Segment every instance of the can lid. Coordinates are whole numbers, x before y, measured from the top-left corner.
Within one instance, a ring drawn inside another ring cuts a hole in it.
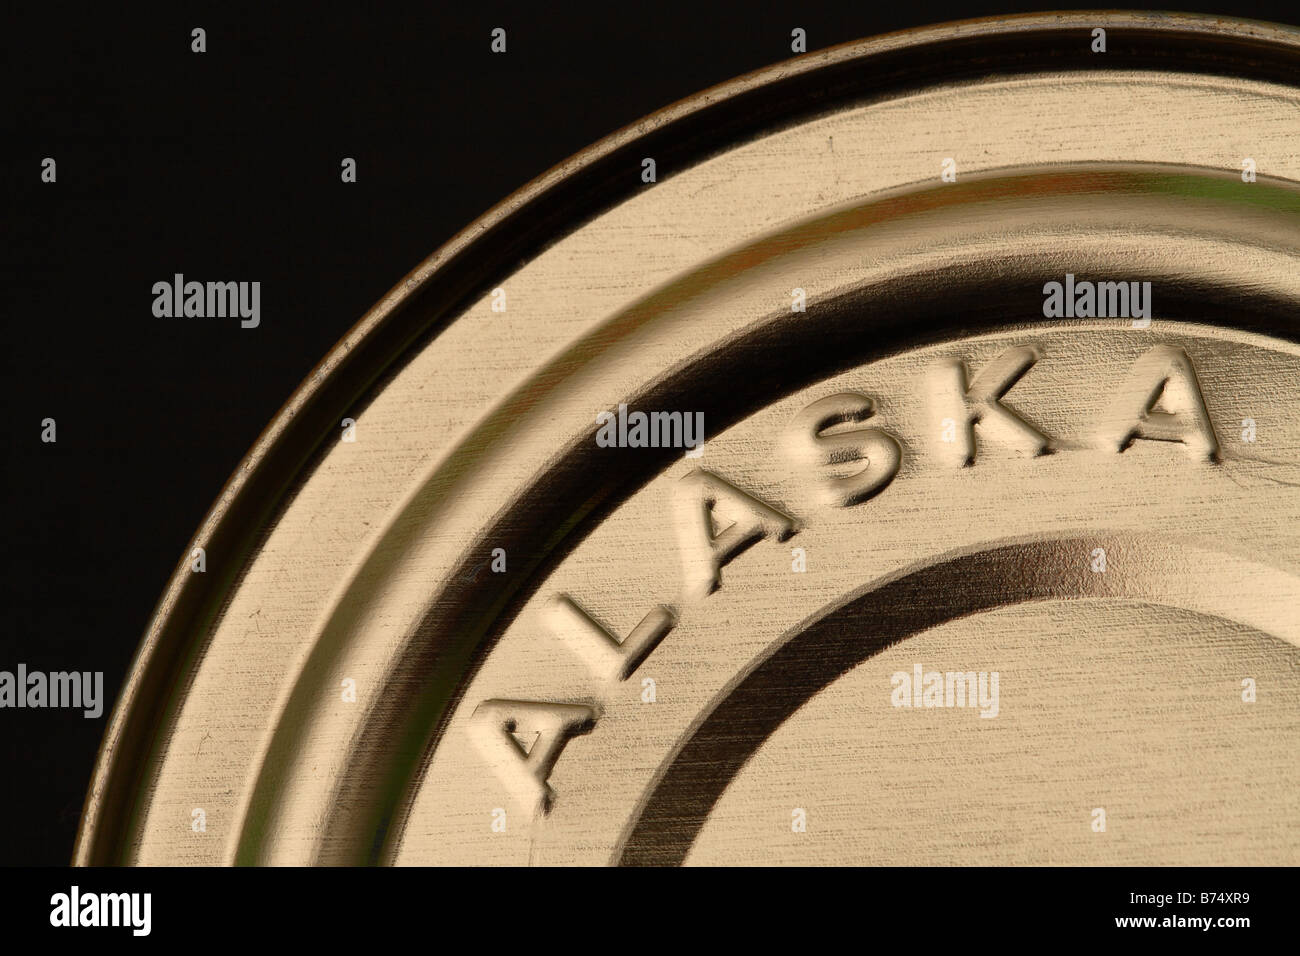
[[[195,536],[206,570],[183,561],[160,604],[111,723],[88,799],[75,862],[165,864],[933,862],[1256,863],[1294,858],[1296,765],[1284,758],[1300,724],[1300,221],[1300,31],[1220,18],[1091,12],[974,21],[902,33],[809,55],[708,91],[615,134],[525,187],[424,262],[354,327],[268,427]]]

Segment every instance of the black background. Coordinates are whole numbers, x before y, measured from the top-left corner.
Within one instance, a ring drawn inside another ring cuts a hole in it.
[[[1,43],[13,76],[3,84],[0,126],[5,205],[3,382],[4,545],[0,669],[104,671],[107,703],[101,719],[85,720],[77,710],[0,710],[0,864],[66,864],[93,764],[111,705],[165,583],[228,476],[292,391],[354,322],[423,258],[506,195],[602,136],[701,89],[789,57],[791,28],[804,27],[810,50],[923,23],[1044,8],[1035,4],[686,4],[654,1],[577,8],[553,4],[421,4],[406,12],[377,12],[365,4],[321,4],[296,13],[250,5],[178,4],[147,14],[127,5],[26,10],[21,24],[8,4]],[[261,327],[242,330],[237,319],[154,318],[151,286],[179,272],[200,280],[261,281]],[[1180,9],[1296,23],[1300,6],[1180,3]],[[508,30],[508,54],[491,55],[489,33],[497,25]],[[357,159],[358,183],[340,183],[341,158]],[[56,158],[58,183],[40,183],[41,160]],[[42,444],[40,422],[57,419],[58,443]],[[192,54],[190,30],[207,30],[207,53]]]

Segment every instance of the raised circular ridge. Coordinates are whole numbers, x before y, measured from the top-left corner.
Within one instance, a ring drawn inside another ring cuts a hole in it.
[[[340,409],[357,407],[356,398],[414,348],[487,283],[499,265],[555,239],[559,210],[572,217],[566,202],[579,194],[586,197],[577,212],[588,213],[627,191],[622,165],[645,147],[682,161],[784,117],[870,93],[877,95],[926,82],[924,68],[905,63],[923,54],[941,79],[1078,65],[1078,27],[1100,23],[1126,32],[1106,66],[1217,71],[1295,82],[1296,31],[1208,18],[1085,14],[1063,16],[1037,16],[945,26],[849,45],[763,71],[692,98],[614,136],[553,170],[511,197],[421,265],[355,327],[290,400],[228,484],[198,535],[208,546],[231,552],[246,550],[281,507],[297,476],[309,470]],[[88,798],[75,856],[79,863],[121,862],[127,849],[121,842],[148,773],[148,754],[161,736],[176,696],[186,689],[177,679],[196,650],[189,642],[220,612],[220,598],[239,583],[233,570],[196,580],[181,567],[168,587],[115,709]],[[753,111],[758,99],[766,102],[765,110]]]

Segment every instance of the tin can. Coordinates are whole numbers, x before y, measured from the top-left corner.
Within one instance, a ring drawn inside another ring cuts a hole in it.
[[[74,857],[79,864],[1295,863],[1300,842],[1295,751],[1300,705],[1300,31],[1251,22],[1166,14],[1071,13],[973,21],[904,32],[809,54],[706,91],[610,136],[510,196],[405,277],[327,356],[259,439],[194,537],[207,571],[182,560],[150,625],[102,747]]]

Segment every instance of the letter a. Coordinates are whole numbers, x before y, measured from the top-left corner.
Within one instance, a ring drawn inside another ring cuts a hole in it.
[[[677,490],[679,496],[675,511],[684,560],[687,592],[697,597],[707,596],[720,586],[720,569],[754,544],[770,535],[783,542],[798,531],[798,524],[794,519],[744,492],[712,473],[697,469],[680,480]],[[733,521],[720,529],[715,519],[719,510],[734,514]]]
[[[1219,445],[1191,362],[1184,349],[1161,344],[1152,348],[1138,358],[1111,409],[1103,439],[1121,454],[1139,440],[1183,443],[1194,457],[1219,461]],[[1167,400],[1173,400],[1177,410],[1158,408]]]
[[[553,768],[570,738],[591,731],[597,714],[586,705],[529,701],[486,700],[477,707],[471,717],[471,732],[480,752],[516,798],[531,811],[549,812],[555,796],[547,782]]]

